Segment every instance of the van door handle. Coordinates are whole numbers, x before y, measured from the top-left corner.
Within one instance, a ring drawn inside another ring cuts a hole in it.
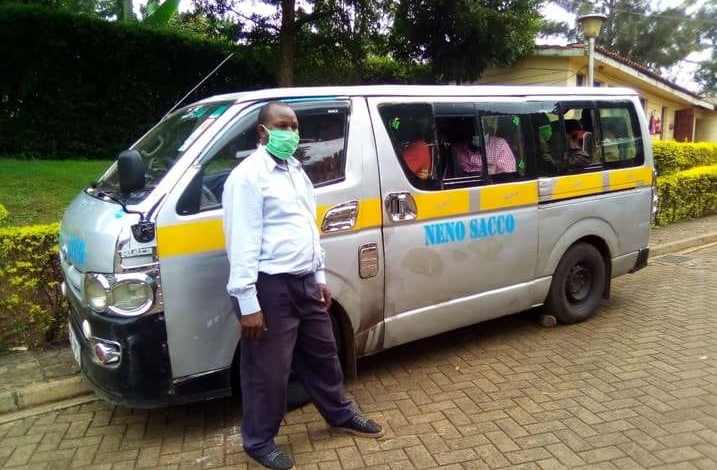
[[[402,222],[415,220],[417,216],[417,207],[414,199],[411,193],[405,192],[389,193],[385,199],[386,209],[393,222]]]
[[[327,232],[348,231],[353,229],[357,220],[359,208],[359,204],[357,200],[353,200],[333,206],[326,212],[321,225],[322,232]]]

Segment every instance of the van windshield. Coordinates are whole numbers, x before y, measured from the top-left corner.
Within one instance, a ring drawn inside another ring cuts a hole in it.
[[[181,156],[204,132],[207,128],[231,106],[232,102],[218,102],[214,103],[192,105],[174,112],[158,124],[132,148],[139,151],[145,163],[145,188],[129,195],[126,202],[135,203],[144,199],[168,172]],[[117,168],[115,164],[95,185],[95,189],[99,192],[114,194],[118,194],[120,189]]]

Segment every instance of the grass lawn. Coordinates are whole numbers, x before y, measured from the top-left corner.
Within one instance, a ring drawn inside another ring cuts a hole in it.
[[[0,202],[10,212],[8,226],[48,223],[59,221],[64,209],[80,190],[99,177],[110,165],[111,161],[73,160],[53,161],[31,160],[21,160],[0,158]]]

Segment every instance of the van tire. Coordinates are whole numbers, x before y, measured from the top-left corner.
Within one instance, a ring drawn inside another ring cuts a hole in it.
[[[301,381],[291,372],[287,389],[287,409],[292,410],[303,406],[311,401],[311,398],[304,388]],[[235,397],[238,397],[241,401],[241,393],[239,365],[240,358],[239,349],[242,345],[238,343],[234,364],[234,371],[232,383]],[[342,363],[343,355],[343,339],[338,321],[333,313],[328,313],[331,317],[332,327],[336,343],[340,363]]]
[[[607,272],[605,262],[599,250],[594,246],[585,242],[579,242],[570,247],[561,259],[553,276],[549,293],[545,303],[546,313],[554,315],[561,323],[570,324],[584,321],[594,315],[601,303],[607,280]]]

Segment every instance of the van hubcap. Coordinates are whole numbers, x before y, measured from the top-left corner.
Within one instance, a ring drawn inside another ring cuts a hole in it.
[[[566,281],[566,292],[568,299],[571,303],[578,303],[584,301],[590,294],[592,286],[593,274],[591,269],[582,263],[579,263],[571,268]]]

